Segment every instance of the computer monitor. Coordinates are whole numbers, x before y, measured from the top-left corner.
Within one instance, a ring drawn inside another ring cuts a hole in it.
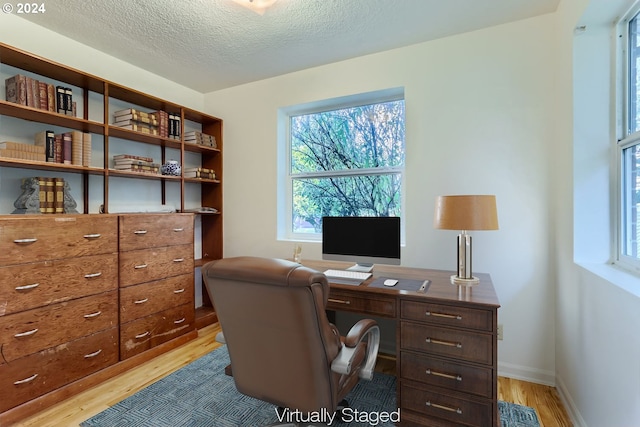
[[[373,263],[400,265],[400,217],[323,217],[322,228],[322,257],[326,260],[333,260],[353,262],[357,264],[349,269],[361,271],[371,271]]]

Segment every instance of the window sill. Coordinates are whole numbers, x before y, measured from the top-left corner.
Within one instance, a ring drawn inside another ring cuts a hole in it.
[[[635,296],[640,298],[640,276],[624,268],[614,264],[594,263],[589,263],[579,262],[575,264],[589,272],[601,278]]]

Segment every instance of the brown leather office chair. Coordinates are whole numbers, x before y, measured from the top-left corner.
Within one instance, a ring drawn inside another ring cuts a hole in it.
[[[209,262],[202,267],[203,278],[214,303],[230,356],[232,374],[239,392],[281,407],[304,412],[327,411],[335,412],[346,394],[356,385],[360,378],[372,379],[379,344],[379,328],[374,320],[364,319],[355,324],[342,341],[336,327],[328,321],[325,311],[329,290],[327,279],[322,273],[285,260],[251,257],[236,257]]]

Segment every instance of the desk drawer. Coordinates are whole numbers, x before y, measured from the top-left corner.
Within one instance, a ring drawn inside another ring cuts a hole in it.
[[[493,364],[493,335],[476,332],[437,327],[430,325],[401,321],[401,348],[431,353],[489,365]]]
[[[470,393],[490,398],[492,397],[493,369],[466,365],[450,360],[439,359],[430,355],[419,354],[415,354],[407,352],[401,352],[400,376],[403,378],[409,379],[431,385],[439,386],[458,391]]]
[[[123,215],[119,217],[120,231],[120,251],[127,251],[154,247],[180,245],[192,243],[194,238],[194,215],[160,214],[137,214],[135,215]]]
[[[193,253],[193,244],[186,245],[174,246],[146,249],[126,252],[120,252],[120,285],[121,287],[184,274],[192,272],[194,268]]]
[[[491,332],[493,329],[493,318],[492,311],[469,308],[465,307],[404,300],[401,303],[401,318],[405,319],[431,323],[446,326],[465,328],[469,328]]]
[[[194,285],[194,280],[193,273],[179,276],[127,287],[121,289],[120,294],[120,322],[125,323],[167,309],[189,303],[193,303]]]
[[[328,310],[349,311],[385,317],[396,317],[396,301],[394,298],[381,296],[373,294],[362,295],[361,291],[351,292],[332,289],[330,291],[327,307]]]

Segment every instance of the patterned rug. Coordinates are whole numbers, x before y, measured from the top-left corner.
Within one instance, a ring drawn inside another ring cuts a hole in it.
[[[279,421],[273,405],[242,395],[237,392],[232,378],[224,374],[224,367],[229,364],[229,358],[225,346],[215,350],[93,417],[81,423],[82,427],[244,427],[273,424]],[[391,413],[396,410],[395,387],[395,377],[376,372],[372,381],[361,381],[347,397],[352,409],[367,414]],[[499,401],[499,408],[501,416],[501,427],[540,427],[535,412],[532,408]],[[393,426],[393,422],[381,422],[371,418],[347,423],[336,423],[335,426]]]

